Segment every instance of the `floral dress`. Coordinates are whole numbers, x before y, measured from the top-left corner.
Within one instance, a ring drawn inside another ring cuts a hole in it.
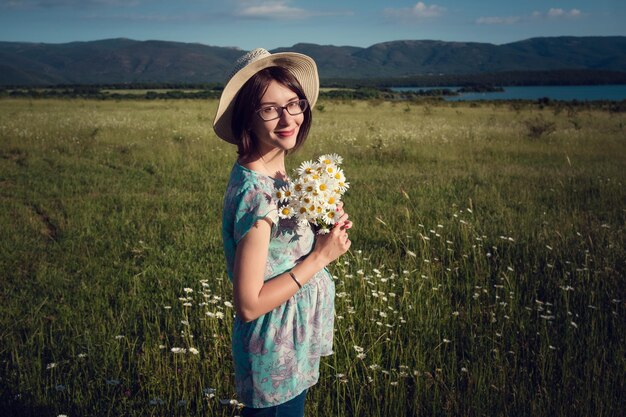
[[[249,407],[260,408],[274,406],[290,400],[318,381],[320,357],[332,354],[334,316],[334,283],[329,272],[325,268],[317,273],[284,304],[248,323],[235,316],[232,335],[232,350],[235,367],[236,390],[240,401]],[[228,274],[232,283],[235,255],[237,244],[259,219],[267,218],[272,221],[269,249],[264,275],[265,282],[291,269],[313,249],[314,233],[309,225],[300,225],[294,219],[279,219],[276,202],[273,196],[276,189],[286,184],[284,181],[260,174],[235,163],[231,173],[224,201],[222,232]]]

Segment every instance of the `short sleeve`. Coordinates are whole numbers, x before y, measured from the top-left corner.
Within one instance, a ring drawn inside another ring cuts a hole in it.
[[[256,186],[245,189],[241,194],[238,207],[236,207],[233,235],[236,244],[244,237],[257,221],[262,219],[267,218],[272,222],[272,229],[273,231],[278,223],[278,209],[276,203],[273,199],[271,194],[266,190]]]

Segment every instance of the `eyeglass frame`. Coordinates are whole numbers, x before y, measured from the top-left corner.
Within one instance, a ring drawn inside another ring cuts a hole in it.
[[[283,111],[287,111],[288,115],[295,116],[303,113],[308,109],[309,104],[307,99],[299,99],[292,101],[288,102],[285,106],[272,105],[264,106],[255,111],[261,120],[266,121],[271,121],[276,120],[282,117]],[[271,119],[265,119],[261,116],[260,112],[268,108],[273,108],[277,110],[278,116]],[[294,103],[299,103],[300,111],[296,113],[292,113],[288,110],[288,106]]]

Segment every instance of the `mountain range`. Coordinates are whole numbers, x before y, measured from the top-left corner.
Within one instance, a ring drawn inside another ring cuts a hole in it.
[[[478,74],[511,71],[594,70],[626,72],[626,36],[607,37],[552,37],[534,38],[500,45],[472,42],[450,42],[431,40],[407,40],[379,43],[368,47],[338,46],[301,43],[288,47],[271,50],[272,53],[289,51],[307,54],[317,61],[321,81],[338,78],[355,79],[402,77],[431,74]],[[235,60],[246,51],[236,48],[210,46],[201,44],[164,41],[140,41],[121,38],[95,41],[58,44],[15,42],[0,42],[0,85],[40,86],[66,84],[174,83],[219,83],[224,81]]]

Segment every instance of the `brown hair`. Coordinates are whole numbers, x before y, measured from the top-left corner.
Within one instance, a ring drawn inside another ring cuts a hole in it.
[[[257,139],[252,131],[253,117],[256,117],[256,111],[271,81],[276,81],[293,91],[301,99],[306,99],[302,87],[294,76],[287,70],[281,67],[268,67],[256,73],[246,82],[237,95],[234,105],[231,128],[237,141],[238,154],[243,162],[247,162],[256,150]],[[311,126],[312,118],[310,106],[304,111],[304,121],[300,126],[295,145],[292,151],[297,150],[305,141]]]

